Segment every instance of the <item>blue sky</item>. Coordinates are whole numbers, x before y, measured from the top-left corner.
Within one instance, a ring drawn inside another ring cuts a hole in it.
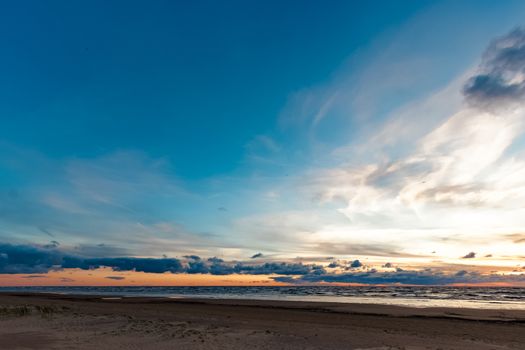
[[[335,258],[369,260],[381,265],[396,259],[416,269],[430,266],[457,271],[469,252],[495,258],[468,261],[480,271],[496,266],[510,270],[520,265],[521,233],[525,226],[521,212],[523,147],[521,106],[509,94],[520,96],[523,66],[498,66],[508,45],[521,50],[520,31],[525,5],[520,1],[390,1],[350,2],[278,1],[122,2],[27,1],[3,5],[0,14],[0,122],[0,243],[12,246],[31,246],[86,258],[143,257],[220,256],[226,260],[247,259],[261,251],[267,260]],[[498,91],[498,103],[482,93]]]
[[[371,17],[375,11],[372,5],[363,7],[341,2],[329,7],[291,2],[283,6],[277,3],[245,2],[179,4],[171,2],[157,2],[147,7],[140,3],[125,2],[72,4],[57,2],[46,4],[17,3],[2,12],[3,32],[9,33],[2,47],[2,75],[4,79],[2,114],[11,116],[2,135],[10,141],[36,148],[54,157],[93,156],[119,148],[136,148],[155,156],[168,156],[176,165],[178,174],[194,179],[215,175],[234,170],[242,158],[245,146],[255,135],[274,129],[276,117],[291,92],[323,80],[354,50],[386,27],[395,25],[418,10],[409,6],[398,9],[392,5],[386,14]]]

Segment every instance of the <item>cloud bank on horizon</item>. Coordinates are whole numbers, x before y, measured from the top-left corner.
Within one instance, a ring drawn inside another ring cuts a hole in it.
[[[296,262],[273,262],[255,263],[247,261],[236,261],[228,262],[216,257],[204,259],[198,256],[186,256],[181,259],[164,257],[160,258],[115,257],[97,258],[77,256],[60,250],[55,246],[37,246],[0,244],[0,274],[24,274],[23,278],[39,278],[45,273],[67,269],[92,270],[104,267],[116,272],[138,272],[158,274],[195,274],[228,275],[237,274],[258,276],[265,275],[276,282],[295,284],[336,283],[434,285],[469,284],[487,284],[500,283],[520,285],[525,283],[525,273],[507,275],[499,273],[482,274],[476,271],[459,270],[455,271],[427,268],[420,270],[405,270],[390,263],[383,265],[381,270],[365,265],[358,260],[348,261],[333,261],[327,265],[323,264]],[[118,281],[126,280],[125,276],[107,276],[104,278]]]
[[[43,139],[56,138],[61,140],[33,144],[15,131],[23,123],[6,116],[6,132],[0,134],[0,273],[30,279],[54,271],[88,271],[107,267],[116,272],[266,276],[269,280],[282,283],[447,284],[525,284],[524,256],[525,208],[525,28],[518,25],[519,2],[494,10],[487,7],[463,19],[461,6],[445,2],[400,14],[402,23],[396,33],[368,33],[368,48],[353,47],[350,56],[326,83],[294,87],[285,104],[279,103],[271,119],[265,110],[249,124],[244,115],[230,121],[227,130],[216,125],[209,111],[196,106],[207,101],[221,108],[212,93],[201,86],[225,80],[223,76],[195,76],[202,83],[193,87],[203,94],[189,110],[168,106],[158,112],[120,109],[106,100],[110,93],[89,79],[96,93],[87,105],[96,114],[78,117],[78,126],[66,112],[80,110],[73,105],[87,106],[81,96],[91,93],[79,89],[74,97],[57,88],[51,102],[36,102],[32,110],[23,110],[26,120],[48,118],[51,124],[42,128]],[[140,90],[148,104],[177,98],[181,73],[172,72],[171,82],[136,76],[137,82],[158,84],[155,98]],[[221,41],[237,30],[237,26],[206,40],[226,46],[223,50],[251,57],[243,37],[235,37],[241,44]],[[450,11],[457,11],[449,26],[465,36],[451,37],[448,30],[436,31]],[[121,87],[121,76],[96,76],[109,79],[126,96],[125,101],[134,107],[134,94]],[[162,61],[179,51],[158,51],[153,47],[163,69],[188,63]],[[231,62],[216,52],[207,52],[212,57],[218,56],[216,75]],[[181,145],[166,131],[187,128]],[[3,115],[17,115],[16,105],[3,104]],[[87,146],[83,144],[84,128],[94,133]],[[127,278],[110,274],[104,278],[126,284]],[[495,16],[490,26],[481,27],[480,18]],[[130,76],[130,66],[138,62],[125,61],[123,75]],[[87,53],[92,42],[96,36],[83,38]],[[89,59],[78,57],[76,62],[86,69]],[[221,152],[238,154],[233,160],[222,157]],[[227,85],[228,94],[245,90]],[[30,98],[30,92],[20,90],[18,98]],[[221,139],[244,141],[223,145]],[[192,45],[175,38],[173,45]],[[107,123],[106,135],[96,130]],[[36,48],[16,47],[22,53]],[[212,170],[231,163],[230,169]],[[71,139],[67,131],[79,136],[78,140]],[[62,76],[64,86],[74,84]]]

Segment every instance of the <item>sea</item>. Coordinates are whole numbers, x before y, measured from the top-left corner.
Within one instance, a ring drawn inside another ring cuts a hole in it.
[[[0,287],[1,292],[59,293],[57,294],[94,295],[108,298],[131,297],[197,298],[224,299],[277,300],[353,303],[395,305],[423,308],[428,307],[456,307],[486,309],[525,309],[525,288],[499,287],[464,287],[426,286],[420,287],[406,286],[328,286],[243,286],[233,287],[229,286],[201,287],[194,286],[188,287],[131,286],[91,287],[87,286],[27,287]]]

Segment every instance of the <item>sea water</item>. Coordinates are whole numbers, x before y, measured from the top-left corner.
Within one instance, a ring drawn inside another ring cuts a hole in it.
[[[0,287],[0,291],[94,295],[109,297],[121,296],[126,297],[148,297],[193,298],[238,299],[265,300],[280,300],[355,303],[365,303],[422,307],[460,307],[494,309],[525,309],[525,288],[499,287],[454,287],[432,286],[415,287],[411,286],[287,286],[243,286],[235,287],[227,286],[205,287],[168,287],[122,286],[100,287],[59,286],[55,287]]]

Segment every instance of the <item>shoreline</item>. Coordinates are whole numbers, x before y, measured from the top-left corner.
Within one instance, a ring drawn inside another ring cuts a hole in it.
[[[198,300],[207,301],[211,300],[227,302],[249,302],[251,301],[259,303],[269,302],[282,303],[316,303],[320,305],[334,304],[343,305],[367,305],[371,307],[390,307],[394,308],[398,307],[408,309],[427,309],[434,310],[438,309],[483,310],[492,311],[492,313],[516,313],[520,315],[525,315],[525,302],[517,301],[496,301],[465,299],[438,299],[407,297],[398,297],[392,298],[380,297],[308,295],[304,296],[285,295],[283,296],[258,295],[253,297],[232,294],[231,296],[217,295],[204,295],[177,294],[169,295],[137,294],[99,293],[63,293],[52,291],[0,291],[0,295],[29,295],[68,296],[76,298],[104,298],[108,299],[123,298],[161,299],[172,300]]]
[[[525,311],[449,308],[414,308],[388,305],[236,299],[169,298],[157,297],[122,297],[102,295],[78,295],[1,292],[0,297],[0,343],[3,349],[63,349],[67,348],[84,349],[106,348],[115,349],[248,349],[405,349],[409,350],[430,349],[522,349],[525,342]]]

